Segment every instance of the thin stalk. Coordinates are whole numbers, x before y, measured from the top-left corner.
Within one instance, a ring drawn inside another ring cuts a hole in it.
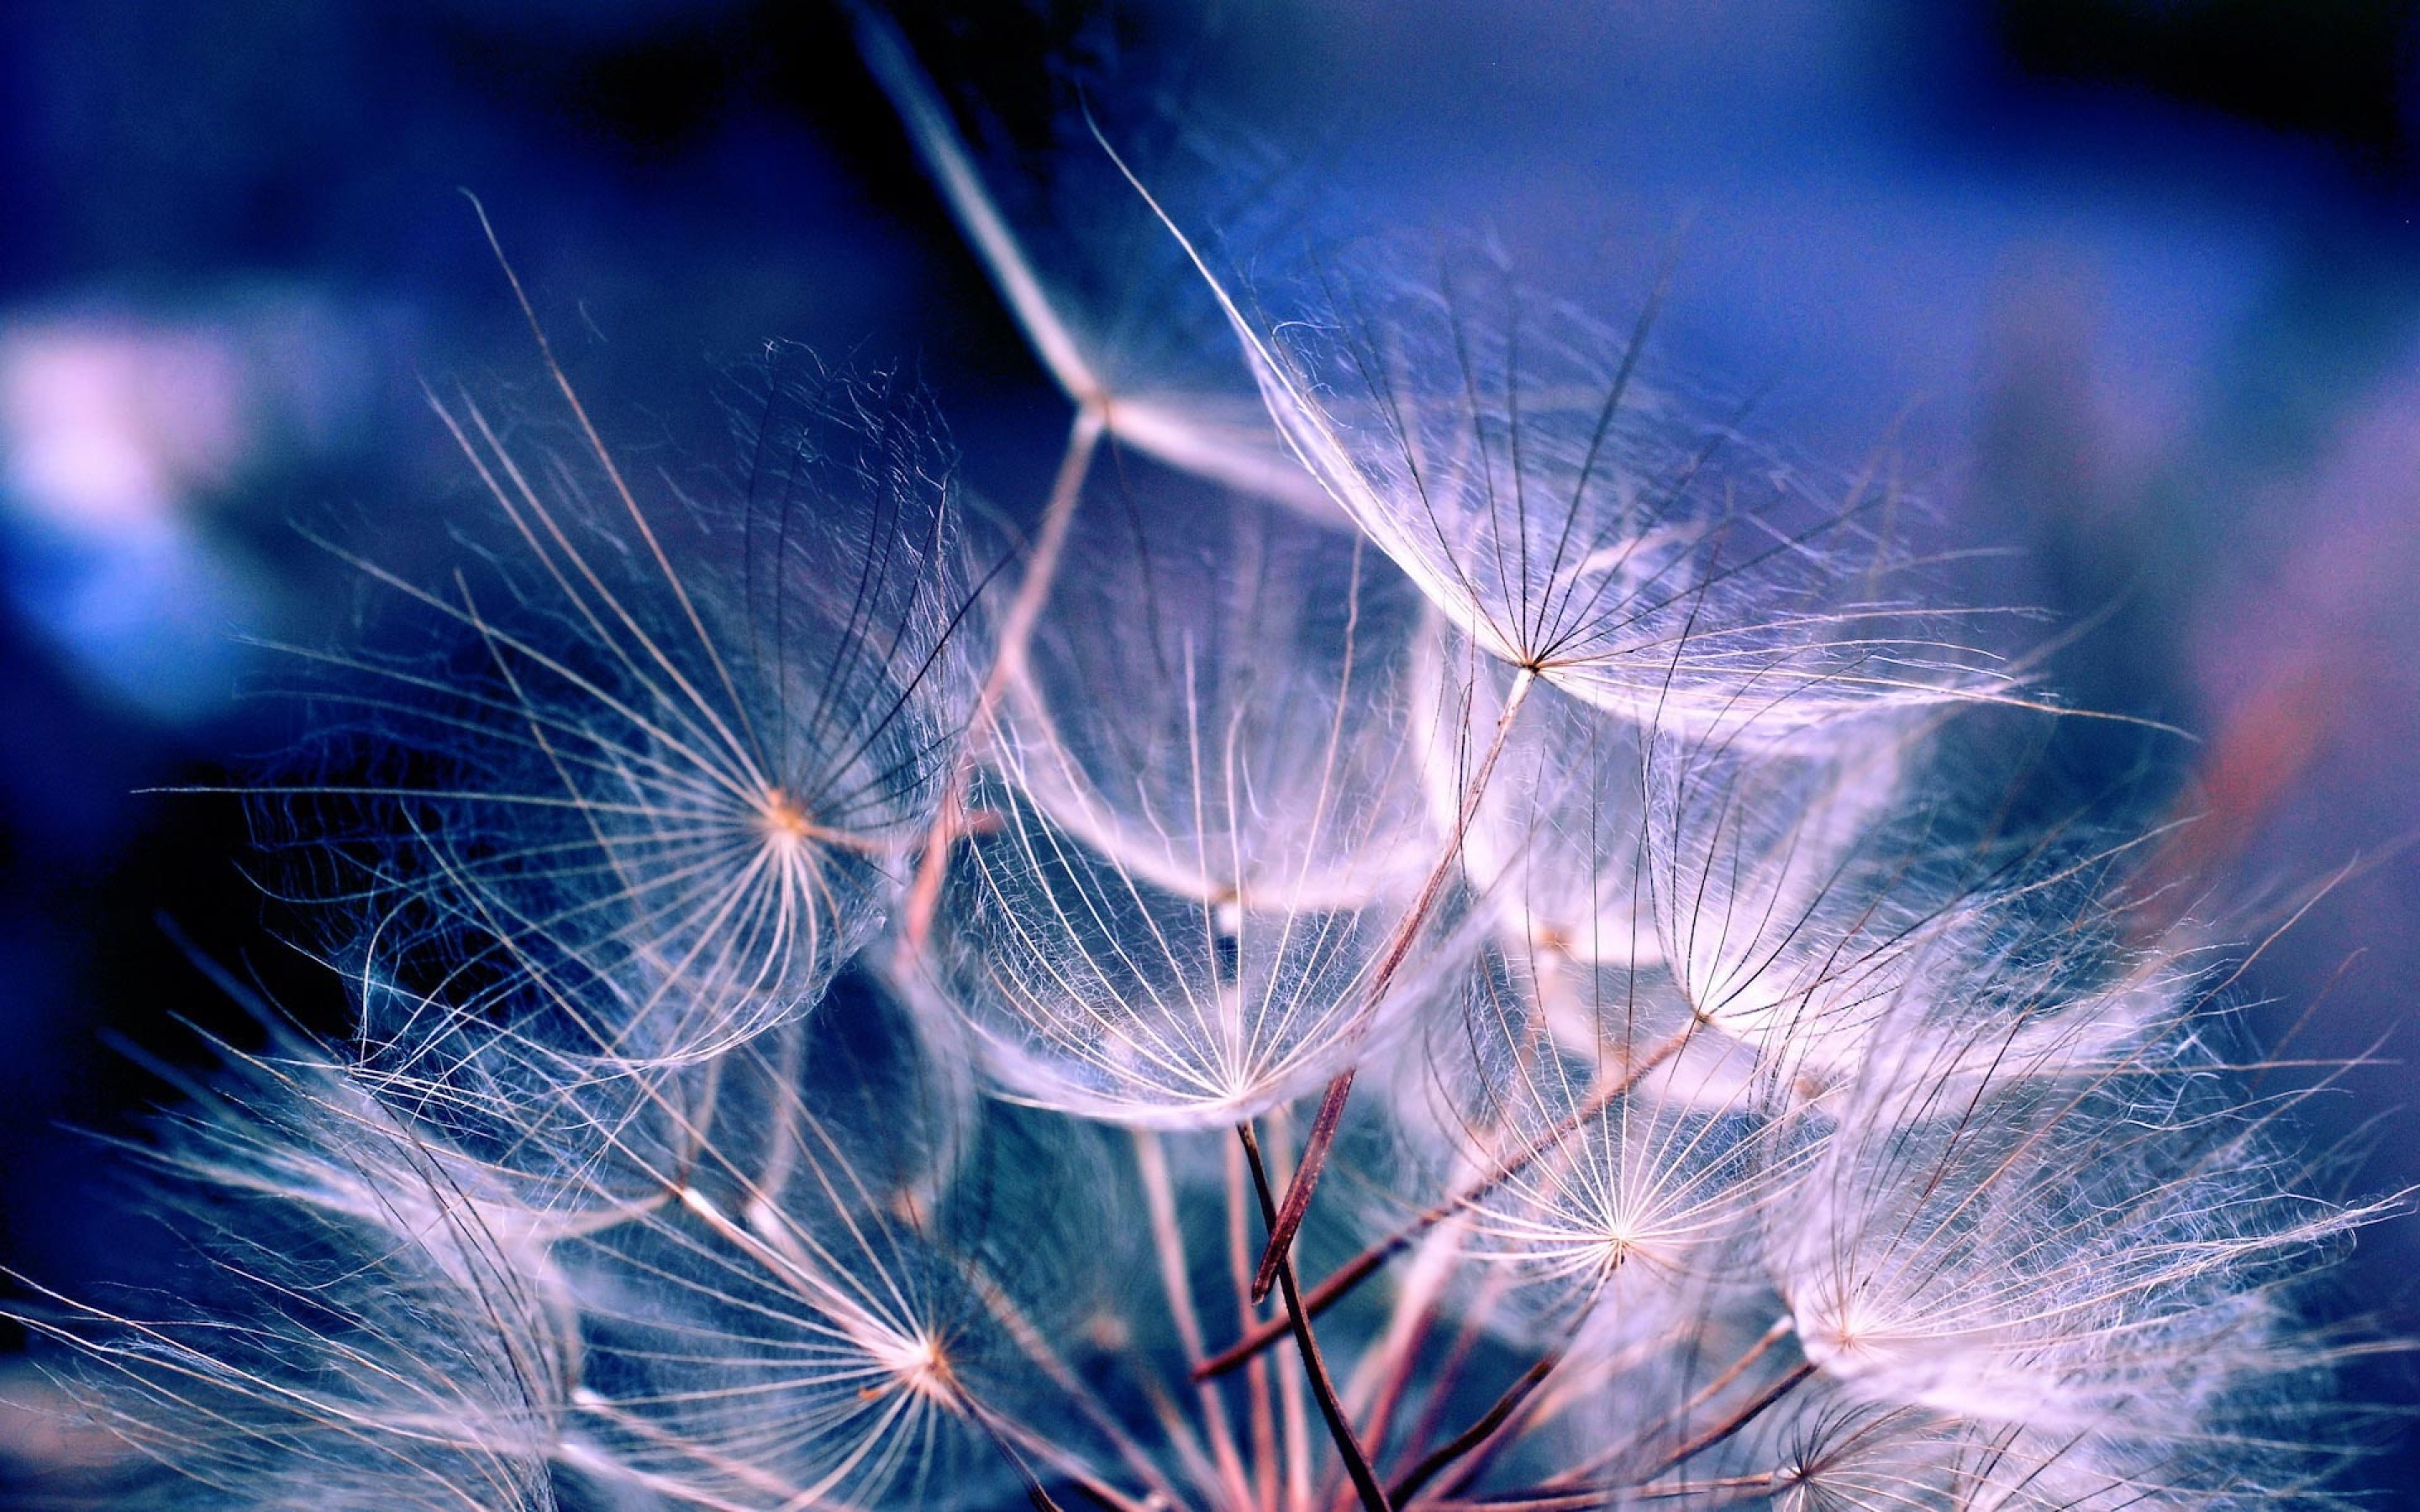
[[[1786,1317],[1770,1327],[1752,1346],[1677,1410],[1618,1448],[1603,1452],[1539,1484],[1545,1487],[1561,1487],[1582,1484],[1645,1441],[1659,1435],[1724,1392],[1793,1330],[1793,1320]]]
[[[1029,1504],[1038,1512],[1064,1512],[1058,1503],[1051,1497],[1031,1467],[987,1414],[970,1402],[968,1415],[979,1425],[1022,1483]]]
[[[1198,1366],[1205,1352],[1202,1332],[1187,1271],[1187,1256],[1178,1218],[1166,1155],[1156,1133],[1138,1130],[1133,1135],[1138,1167],[1142,1180],[1162,1282],[1180,1340],[1192,1365]],[[1243,1509],[1251,1500],[1239,1450],[1223,1396],[1214,1382],[1196,1379],[1194,1386],[1209,1434],[1219,1479],[1233,1506]]]
[[[1039,277],[980,175],[939,92],[894,23],[873,6],[851,0],[844,8],[854,24],[861,56],[898,114],[915,149],[1041,362],[1063,391],[1081,403],[1090,403],[1104,391],[1074,334],[1059,316]]]
[[[1407,1363],[1424,1344],[1437,1312],[1436,1302],[1460,1261],[1455,1228],[1450,1224],[1433,1230],[1407,1264],[1407,1273],[1396,1294],[1388,1327],[1359,1361],[1346,1383],[1344,1397],[1358,1421],[1365,1423],[1371,1442],[1383,1443],[1395,1400],[1407,1385]]]
[[[1813,1364],[1803,1364],[1781,1378],[1727,1420],[1669,1453],[1649,1474],[1636,1482],[1604,1484],[1556,1490],[1544,1485],[1499,1498],[1428,1504],[1433,1512],[1587,1512],[1605,1507],[1609,1494],[1619,1490],[1650,1497],[1665,1494],[1648,1484],[1656,1475],[1666,1473],[1734,1436],[1815,1373]],[[1734,1477],[1708,1484],[1723,1487],[1771,1486],[1770,1475],[1745,1478]]]
[[[1802,1363],[1745,1406],[1731,1417],[1674,1450],[1657,1468],[1655,1473],[1662,1473],[1719,1444],[1736,1434],[1814,1374],[1816,1367],[1812,1363]]]
[[[1413,1432],[1407,1438],[1404,1452],[1405,1457],[1417,1456],[1435,1439],[1442,1416],[1454,1398],[1460,1378],[1485,1335],[1481,1318],[1494,1306],[1495,1297],[1483,1294],[1459,1328],[1452,1348],[1427,1381],[1431,1397]],[[1467,1459],[1455,1473],[1448,1489],[1459,1489],[1478,1461]]]
[[[995,1434],[995,1442],[1022,1446],[1022,1455],[1031,1455],[1065,1478],[1073,1489],[1111,1512],[1150,1512],[1168,1504],[1167,1492],[1156,1491],[1141,1499],[1127,1494],[1100,1478],[1069,1453],[1032,1430],[1001,1416],[985,1426]],[[1029,1481],[1029,1499],[1040,1489]]]
[[[1399,1316],[1400,1325],[1390,1333],[1388,1367],[1375,1389],[1375,1399],[1361,1415],[1366,1442],[1382,1446],[1387,1443],[1394,1427],[1395,1417],[1415,1379],[1408,1364],[1427,1342],[1438,1312],[1433,1301]]]
[[[1405,1503],[1438,1473],[1481,1444],[1498,1430],[1562,1362],[1560,1350],[1546,1354],[1517,1378],[1489,1409],[1462,1432],[1429,1454],[1395,1482],[1389,1494],[1397,1504]]]
[[[1096,1393],[1066,1363],[1040,1330],[1017,1308],[1005,1290],[978,1266],[970,1270],[986,1307],[1031,1362],[1064,1393],[1076,1411],[1114,1444],[1136,1473],[1163,1500],[1174,1500],[1175,1492],[1150,1456],[1109,1411]]]
[[[1310,1384],[1349,1476],[1366,1512],[1392,1512],[1392,1505],[1377,1479],[1342,1408],[1300,1298],[1290,1258],[1280,1253],[1278,1270],[1279,1285]],[[1237,1131],[1265,1222],[1274,1222],[1278,1211],[1259,1143],[1249,1122],[1237,1124]]]
[[[910,955],[920,952],[927,939],[946,872],[951,843],[963,829],[965,790],[981,748],[991,733],[1000,702],[1012,680],[1022,673],[1033,630],[1055,581],[1078,501],[1107,424],[1106,407],[1094,401],[1078,408],[1016,594],[1002,621],[993,660],[970,717],[967,733],[942,795],[939,813],[926,841],[904,909],[904,948]]]
[[[1314,1442],[1305,1371],[1274,1369],[1274,1363],[1265,1359],[1255,1368],[1272,1375],[1282,1417],[1284,1504],[1295,1512],[1315,1512],[1312,1462]],[[1282,1162],[1282,1147],[1291,1143],[1290,1113],[1282,1106],[1268,1114],[1269,1138],[1281,1148],[1273,1151],[1264,1147],[1266,1184],[1271,1190],[1280,1190],[1292,1174]],[[1239,1196],[1249,1194],[1250,1215],[1265,1228],[1264,1207],[1252,1180],[1240,1144],[1233,1151]],[[1239,1306],[1249,1305],[1247,1294],[1252,1261],[1258,1252],[1246,1227],[1244,1253],[1234,1260]],[[1269,1304],[1273,1310],[1284,1307],[1281,1297]],[[1345,1482],[1342,1489],[1350,1496],[1350,1483]]]
[[[1476,768],[1444,854],[1429,873],[1412,907],[1395,932],[1372,976],[1357,1021],[1366,1025],[1383,1004],[1452,872],[1494,769],[1507,743],[1514,720],[1535,685],[1538,672],[1531,667],[1517,669],[1487,749]],[[1280,1263],[1289,1252],[1327,1161],[1358,1067],[1349,1066],[1328,1084],[1295,1172],[1278,1212],[1254,1281],[1253,1300],[1266,1298]]]
[[[1276,1421],[1271,1398],[1269,1364],[1265,1357],[1253,1359],[1246,1374],[1255,1478],[1255,1505],[1263,1512],[1277,1512],[1279,1462]],[[1249,1231],[1249,1179],[1240,1147],[1228,1147],[1225,1164],[1227,1241],[1232,1287],[1238,1316],[1248,1319],[1254,1316],[1249,1293],[1252,1259]],[[1307,1485],[1301,1500],[1307,1505]]]

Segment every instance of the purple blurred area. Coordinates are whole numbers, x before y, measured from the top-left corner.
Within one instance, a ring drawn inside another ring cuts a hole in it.
[[[1105,33],[1167,80],[1177,117],[1241,124],[1296,162],[1323,224],[1484,228],[1544,286],[1632,301],[1602,312],[1622,327],[1669,262],[1660,347],[1678,367],[1763,396],[1748,426],[1841,473],[1881,466],[1929,506],[1949,593],[2046,611],[2015,632],[2071,705],[2149,722],[2072,721],[2043,759],[2065,792],[2116,792],[2137,821],[2200,813],[2179,845],[2213,913],[2250,943],[2294,918],[2238,984],[2263,1042],[2345,1069],[2297,1114],[2328,1149],[2312,1182],[2374,1193],[2420,1185],[2411,1021],[2420,945],[2420,8],[2389,0],[1753,0],[1584,5],[1378,0],[1199,8],[907,8],[910,37],[1013,131],[1051,101],[1051,51]],[[174,1090],[143,1066],[207,1060],[182,1019],[242,1041],[256,1033],[187,957],[213,960],[323,1027],[343,1011],[243,871],[245,824],[230,799],[143,791],[232,781],[287,743],[298,710],[240,696],[269,641],[329,642],[364,611],[359,579],[306,536],[337,533],[407,573],[438,560],[472,486],[421,386],[544,395],[529,338],[460,188],[477,193],[581,387],[615,438],[710,444],[715,375],[773,336],[923,375],[951,419],[972,486],[1013,515],[1040,498],[1066,415],[932,193],[834,10],[798,0],[177,5],[167,0],[17,0],[0,16],[0,1263],[67,1282],[132,1232],[94,1191],[95,1147],[62,1124],[116,1132]],[[2392,1330],[2419,1332],[2420,1222],[2374,1229],[2345,1285]],[[2355,1392],[2408,1400],[2409,1378],[2387,1365]]]

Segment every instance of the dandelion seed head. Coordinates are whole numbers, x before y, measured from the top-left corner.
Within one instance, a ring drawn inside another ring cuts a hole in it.
[[[1653,371],[1648,317],[1625,334],[1528,292],[1491,256],[1319,258],[1306,285],[1186,283],[1231,329],[1265,410],[1245,436],[1196,372],[1232,362],[1159,312],[1151,279],[1208,258],[1114,149],[1087,162],[1160,245],[1130,260],[1054,196],[1084,174],[1008,185],[886,18],[851,5],[861,48],[1074,416],[1032,535],[987,554],[961,540],[949,456],[921,399],[778,347],[732,406],[740,460],[721,472],[629,466],[547,357],[573,424],[557,439],[458,396],[436,405],[493,513],[439,580],[356,563],[419,625],[297,657],[332,721],[291,779],[261,793],[308,903],[347,921],[332,949],[360,1021],[345,1048],[233,1058],[142,1155],[195,1263],[162,1293],[23,1315],[69,1351],[91,1418],[157,1467],[126,1476],[135,1504],[602,1512],[1031,1507],[2025,1509],[2323,1505],[2350,1434],[2326,1418],[2344,1338],[2312,1326],[2304,1279],[2382,1209],[2325,1200],[2326,1171],[2291,1154],[2294,1096],[2248,1079],[2199,933],[2153,917],[2132,841],[1986,791],[2006,732],[2047,715],[1918,598],[1875,488],[1823,489]]]
[[[1004,794],[991,808],[1003,818],[998,834],[974,842],[944,899],[932,963],[938,989],[976,1033],[993,1077],[1014,1096],[1047,1107],[1150,1127],[1218,1127],[1255,1115],[1315,1087],[1388,1024],[1368,1022],[1363,1011],[1369,978],[1398,917],[1394,908],[1257,911],[1244,907],[1238,930],[1219,928],[1220,905],[1169,893],[1088,848]]]

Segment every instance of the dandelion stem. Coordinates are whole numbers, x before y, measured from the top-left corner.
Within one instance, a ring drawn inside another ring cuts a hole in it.
[[[1404,1450],[1406,1458],[1417,1454],[1435,1439],[1442,1416],[1456,1397],[1461,1378],[1485,1334],[1479,1312],[1475,1311],[1463,1319],[1452,1348],[1427,1383],[1432,1397],[1415,1432],[1407,1440]],[[1440,1490],[1447,1495],[1459,1490],[1483,1468],[1491,1450],[1483,1443],[1479,1452],[1461,1459]],[[1493,1307],[1497,1285],[1480,1297],[1481,1307]],[[1532,1395],[1521,1407],[1522,1415],[1528,1416],[1540,1398]]]
[[[1202,1327],[1187,1271],[1187,1258],[1165,1152],[1156,1133],[1138,1130],[1133,1135],[1137,1162],[1145,1194],[1163,1286],[1179,1337],[1197,1370],[1205,1352]],[[1224,1398],[1207,1380],[1197,1378],[1195,1386],[1221,1480],[1234,1506],[1241,1508],[1250,1504],[1243,1461]]]
[[[1277,1512],[1279,1463],[1276,1416],[1271,1397],[1269,1361],[1264,1356],[1253,1358],[1246,1374],[1256,1496],[1252,1505],[1260,1512]],[[1249,1210],[1255,1205],[1248,1195],[1249,1180],[1240,1146],[1228,1148],[1224,1166],[1226,1236],[1231,1285],[1239,1317],[1252,1317],[1249,1290],[1253,1257],[1249,1231]],[[1299,1500],[1308,1504],[1307,1488]]]
[[[1408,1311],[1399,1310],[1395,1324],[1380,1347],[1386,1353],[1366,1353],[1360,1370],[1374,1372],[1366,1379],[1376,1383],[1365,1391],[1353,1389],[1363,1384],[1359,1377],[1348,1382],[1347,1400],[1354,1403],[1374,1395],[1374,1399],[1361,1412],[1368,1442],[1384,1445],[1393,1429],[1395,1416],[1415,1380],[1408,1365],[1428,1338],[1436,1313],[1433,1299]]]
[[[1287,1264],[1290,1249],[1327,1161],[1357,1075],[1357,1066],[1349,1066],[1328,1083],[1313,1120],[1295,1176],[1288,1185],[1282,1206],[1269,1215],[1270,1234],[1254,1277],[1251,1295],[1254,1302],[1265,1300],[1281,1266]]]
[[[1793,1330],[1793,1320],[1786,1317],[1773,1325],[1735,1361],[1691,1396],[1678,1411],[1658,1421],[1652,1428],[1636,1435],[1621,1446],[1597,1455],[1542,1483],[1545,1487],[1579,1486],[1638,1446],[1642,1441],[1656,1437],[1726,1390]]]
[[[1387,1443],[1396,1415],[1414,1381],[1410,1365],[1428,1342],[1439,1318],[1444,1289],[1461,1259],[1451,1227],[1439,1226],[1423,1242],[1396,1294],[1388,1328],[1372,1346],[1367,1346],[1344,1394],[1371,1443]],[[1411,1443],[1424,1444],[1433,1437],[1435,1395]]]
[[[1484,1509],[1488,1512],[1588,1512],[1606,1505],[1611,1492],[1627,1491],[1652,1496],[1659,1494],[1648,1482],[1735,1436],[1815,1373],[1814,1364],[1802,1363],[1729,1417],[1669,1453],[1647,1475],[1632,1483],[1564,1487],[1554,1481],[1500,1498],[1428,1504],[1434,1512]],[[1761,1475],[1748,1480],[1733,1479],[1720,1485],[1770,1483]]]
[[[1342,1410],[1319,1349],[1300,1296],[1290,1257],[1279,1254],[1278,1278],[1287,1315],[1315,1397],[1359,1499],[1367,1512],[1391,1512],[1391,1504],[1379,1483]],[[1278,1212],[1258,1139],[1249,1122],[1237,1124],[1238,1136],[1247,1159],[1264,1222],[1274,1223]]]
[[[1765,1390],[1725,1422],[1714,1427],[1674,1450],[1657,1469],[1656,1473],[1672,1469],[1726,1441],[1739,1432],[1814,1374],[1816,1366],[1811,1363],[1803,1363]]]
[[[1473,773],[1447,847],[1377,963],[1358,1017],[1365,1025],[1382,1005],[1451,873],[1494,769],[1507,743],[1514,720],[1537,679],[1535,668],[1517,669],[1487,749]],[[1254,1283],[1253,1300],[1266,1298],[1278,1265],[1290,1249],[1328,1157],[1358,1068],[1349,1066],[1328,1084],[1299,1164],[1273,1226]]]
[[[910,954],[921,951],[928,935],[947,870],[951,841],[965,829],[965,789],[981,747],[990,733],[999,703],[1011,681],[1022,674],[1032,632],[1055,581],[1077,503],[1106,425],[1106,408],[1088,402],[1078,409],[1017,590],[1003,619],[993,660],[970,717],[967,735],[945,789],[937,820],[927,839],[905,907],[904,941]]]
[[[984,1431],[1022,1483],[1029,1504],[1037,1512],[1063,1512],[1040,1481],[1025,1459],[993,1422],[989,1414],[973,1402],[968,1402],[968,1414]]]
[[[1037,1326],[1015,1305],[1005,1288],[976,1266],[970,1273],[978,1282],[987,1310],[1001,1322],[1021,1352],[1064,1393],[1075,1410],[1114,1444],[1135,1473],[1153,1487],[1155,1494],[1164,1499],[1173,1498],[1174,1491],[1148,1453],[1105,1407],[1096,1393],[1072,1369]]]
[[[894,24],[871,5],[851,2],[844,7],[855,26],[861,56],[898,113],[915,148],[1040,360],[1062,389],[1081,401],[1101,392],[1099,381],[1080,353],[1078,343],[1054,308],[1037,274],[978,172],[939,91]]]
[[[1396,1504],[1405,1503],[1443,1470],[1487,1441],[1524,1405],[1563,1359],[1559,1350],[1544,1356],[1515,1380],[1489,1409],[1460,1434],[1436,1448],[1396,1481],[1389,1493]]]

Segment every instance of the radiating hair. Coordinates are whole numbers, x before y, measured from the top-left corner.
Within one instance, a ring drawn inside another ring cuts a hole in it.
[[[316,774],[264,789],[288,846],[318,866],[301,890],[367,919],[341,948],[362,982],[365,1041],[396,1071],[448,1041],[448,1029],[503,1023],[605,1067],[704,1059],[813,1006],[832,976],[881,922],[905,854],[930,823],[965,720],[969,691],[958,640],[971,590],[959,551],[947,453],[923,400],[896,381],[851,379],[776,347],[733,404],[739,460],[719,473],[632,479],[581,418],[563,450],[520,441],[467,396],[436,406],[484,485],[494,517],[470,526],[481,552],[442,586],[423,587],[363,562],[421,629],[415,649],[297,654],[318,670],[305,689],[337,715],[314,734]],[[353,859],[330,878],[330,856]]]

